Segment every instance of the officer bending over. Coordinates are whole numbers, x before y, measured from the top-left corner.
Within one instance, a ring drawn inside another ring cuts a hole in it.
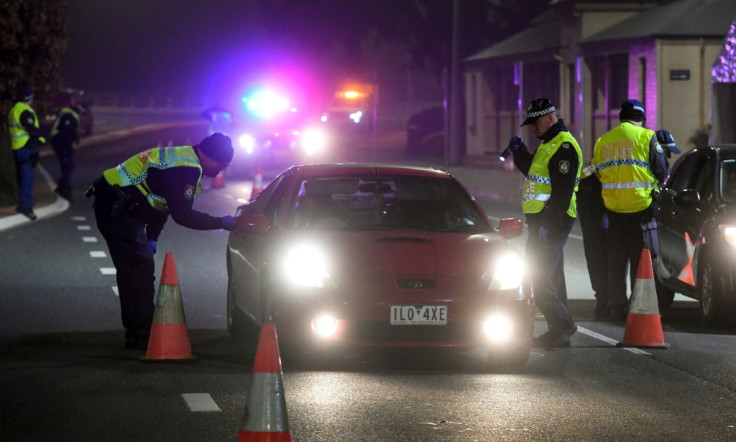
[[[201,192],[200,182],[203,174],[212,178],[226,168],[234,156],[230,138],[220,133],[215,133],[194,146],[150,148],[130,158],[118,166],[106,170],[87,192],[85,196],[95,195],[94,208],[97,226],[106,241],[117,272],[117,280],[123,326],[126,331],[125,348],[146,348],[154,314],[155,270],[153,255],[156,251],[156,242],[170,214],[176,223],[195,230],[234,229],[237,219],[231,216],[216,217],[193,210],[194,197]]]

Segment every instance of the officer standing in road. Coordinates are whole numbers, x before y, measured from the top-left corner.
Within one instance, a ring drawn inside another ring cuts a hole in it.
[[[187,146],[151,148],[135,155],[116,167],[105,170],[84,195],[88,197],[95,195],[94,209],[98,228],[106,241],[115,267],[123,324],[126,331],[125,348],[146,348],[154,313],[154,255],[159,236],[169,215],[180,225],[197,230],[225,229],[231,231],[235,228],[236,220],[233,216],[215,217],[193,210],[193,200],[201,191],[200,183],[202,175],[213,177],[226,168],[233,156],[233,149],[230,138],[220,133],[216,133],[203,139],[198,145]]]
[[[566,128],[562,119],[556,118],[554,105],[547,98],[539,98],[530,103],[526,111],[527,117],[521,126],[531,125],[534,133],[542,142],[533,155],[519,136],[511,137],[509,148],[514,153],[514,164],[525,176],[522,206],[528,225],[528,237],[526,245],[526,256],[532,269],[532,288],[536,303],[548,322],[548,331],[534,339],[535,346],[549,348],[570,346],[570,336],[578,330],[567,305],[567,295],[565,278],[563,248],[576,218],[576,201],[575,194],[582,164],[582,154],[578,143]]]
[[[658,141],[662,147],[665,155],[666,159],[667,170],[669,171],[669,161],[673,153],[676,154],[680,154],[681,150],[677,146],[673,136],[669,131],[662,129],[655,131],[655,133]]]
[[[582,231],[584,252],[589,277],[596,301],[596,305],[594,309],[594,317],[598,320],[608,319],[609,313],[605,291],[607,284],[607,270],[608,266],[607,259],[606,240],[608,225],[608,215],[602,197],[601,183],[595,168],[591,163],[582,168],[579,187],[576,197],[579,219]]]
[[[79,113],[75,106],[74,98],[70,94],[66,94],[62,99],[61,106],[51,128],[51,140],[52,148],[59,160],[61,177],[55,190],[58,194],[67,200],[72,201],[71,190],[71,179],[74,169],[74,143],[78,144],[80,140],[79,125],[80,118]]]
[[[11,138],[11,147],[13,151],[16,167],[17,179],[19,190],[19,201],[15,210],[32,220],[38,218],[33,210],[33,190],[35,167],[39,159],[38,148],[46,142],[43,132],[39,129],[39,123],[36,113],[31,107],[34,96],[32,89],[24,89],[21,93],[19,100],[11,109],[9,113],[9,130]]]
[[[595,144],[593,161],[600,175],[603,201],[608,212],[609,224],[607,239],[608,261],[608,281],[606,293],[610,317],[615,320],[626,320],[628,313],[628,304],[626,275],[628,270],[632,291],[637,273],[642,249],[649,248],[653,263],[652,268],[656,273],[656,259],[658,251],[657,225],[652,212],[652,202],[658,191],[658,184],[663,182],[667,173],[666,157],[654,131],[644,128],[645,112],[643,104],[639,100],[629,99],[623,103],[619,114],[620,124],[601,136]]]

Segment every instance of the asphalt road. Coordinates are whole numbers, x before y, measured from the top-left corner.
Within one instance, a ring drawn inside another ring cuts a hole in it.
[[[621,323],[592,322],[592,305],[580,241],[572,237],[566,248],[566,271],[572,308],[580,326],[570,348],[551,351],[533,350],[527,366],[501,373],[489,372],[483,351],[450,352],[390,351],[339,354],[332,358],[313,357],[297,362],[284,361],[283,378],[291,437],[295,440],[318,441],[571,440],[736,440],[736,337],[733,330],[706,330],[699,325],[695,304],[682,301],[661,319],[669,349],[651,350],[616,348],[625,328]],[[251,385],[256,339],[231,340],[225,330],[225,247],[226,231],[193,232],[171,222],[160,238],[156,274],[160,276],[164,253],[171,252],[175,258],[193,352],[199,360],[192,363],[142,363],[139,351],[122,349],[123,337],[111,261],[94,224],[90,200],[79,199],[62,214],[0,233],[0,404],[0,439],[11,441],[61,440],[156,441],[204,441],[235,440],[242,425],[245,406]],[[202,137],[198,128],[158,132],[112,141],[99,148],[80,149],[74,187],[81,188],[106,168],[161,139],[177,143]],[[207,189],[196,201],[197,209],[219,215],[232,213],[253,186],[249,176],[227,176],[225,189]],[[518,216],[518,207],[493,199],[493,186],[482,187],[482,173],[473,179],[481,205],[494,217]],[[541,333],[546,325],[538,315],[535,332]],[[359,149],[353,155],[371,157],[371,150]],[[401,154],[392,153],[389,160],[401,162]]]

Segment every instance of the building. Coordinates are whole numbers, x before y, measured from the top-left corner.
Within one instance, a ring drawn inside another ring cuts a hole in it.
[[[512,135],[521,135],[526,141],[534,137],[529,127],[520,128],[526,104],[534,98],[547,97],[558,107],[558,114],[581,144],[585,159],[590,159],[596,139],[617,124],[620,104],[627,98],[636,98],[644,103],[646,110],[646,126],[654,130],[664,128],[672,132],[681,148],[693,147],[687,140],[707,133],[711,117],[711,70],[724,44],[724,39],[736,17],[736,0],[625,1],[581,0],[551,0],[547,11],[533,20],[531,27],[464,60],[464,71],[466,110],[466,161],[495,160]]]

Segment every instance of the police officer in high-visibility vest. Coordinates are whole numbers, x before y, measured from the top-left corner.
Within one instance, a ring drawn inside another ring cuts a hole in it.
[[[80,140],[80,120],[78,108],[76,110],[74,99],[70,94],[65,94],[60,102],[61,106],[50,130],[52,148],[58,158],[60,165],[60,171],[61,175],[55,190],[59,195],[72,202],[72,194],[71,179],[74,169],[74,144],[78,144]]]
[[[197,146],[153,147],[137,154],[115,167],[105,170],[102,176],[95,181],[85,195],[95,195],[94,208],[98,228],[106,241],[117,272],[116,276],[123,323],[126,338],[125,348],[146,348],[154,313],[154,256],[159,236],[169,216],[178,224],[195,230],[212,230],[217,229],[234,230],[237,219],[231,216],[215,217],[192,209],[194,199],[201,191],[200,182],[203,175],[214,177],[230,163],[234,153],[230,138],[220,133],[216,133],[203,139]]]
[[[38,148],[45,143],[44,133],[39,129],[39,123],[36,113],[31,107],[34,96],[32,89],[24,89],[21,93],[19,100],[11,109],[9,113],[9,130],[11,138],[11,146],[15,159],[19,196],[18,204],[15,210],[32,220],[38,218],[33,210],[33,197],[34,169],[39,159]]]
[[[656,259],[658,251],[657,226],[652,210],[652,202],[667,174],[667,164],[664,152],[657,139],[655,132],[644,127],[645,111],[643,104],[634,98],[623,102],[619,115],[620,124],[601,136],[595,144],[593,162],[596,166],[600,177],[603,201],[608,212],[609,224],[607,237],[608,265],[607,303],[611,319],[625,321],[628,315],[627,272],[630,278],[630,285],[633,290],[642,250],[649,249],[653,262],[652,268],[656,272]]]
[[[514,164],[525,176],[522,198],[522,206],[528,225],[528,237],[526,245],[526,256],[530,269],[532,288],[537,307],[543,312],[548,324],[548,331],[534,339],[534,345],[546,348],[570,346],[570,336],[577,331],[577,327],[568,308],[564,266],[563,249],[576,218],[576,202],[575,195],[582,164],[582,154],[578,143],[565,126],[563,120],[556,117],[554,105],[547,98],[539,98],[530,103],[526,111],[526,118],[521,126],[531,125],[534,133],[542,142],[534,153],[530,153],[520,137],[511,137],[509,148],[514,153]]]

